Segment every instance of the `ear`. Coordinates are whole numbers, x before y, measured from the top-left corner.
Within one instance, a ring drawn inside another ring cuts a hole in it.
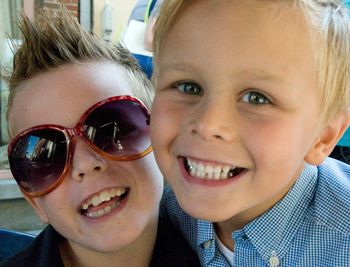
[[[24,196],[24,197],[26,200],[32,207],[35,211],[38,216],[42,222],[44,224],[48,224],[49,222],[48,218],[47,218],[45,210],[41,207],[40,202],[40,198],[31,198],[25,195]]]
[[[337,116],[326,124],[321,131],[320,135],[312,147],[304,158],[307,163],[314,165],[320,165],[329,155],[332,151],[348,127],[350,123],[350,112],[348,111]]]

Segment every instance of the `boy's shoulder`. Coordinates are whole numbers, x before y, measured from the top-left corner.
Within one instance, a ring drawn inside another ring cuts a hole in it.
[[[343,235],[350,237],[350,165],[328,157],[323,164],[318,167],[318,181],[315,194],[313,208],[313,216],[317,224],[322,225],[330,229],[332,229]]]
[[[171,187],[167,185],[164,190],[160,208],[161,213],[165,216],[170,219],[175,228],[179,229],[185,237],[194,250],[196,249],[195,244],[197,244],[197,240],[198,220],[192,217],[183,210],[179,204],[173,191]]]
[[[180,231],[174,227],[168,218],[161,213],[159,217],[157,236],[156,245],[155,243],[151,264],[148,266],[153,267],[157,266],[161,267],[165,266],[170,267],[180,266],[187,267],[193,267],[200,266],[199,260],[195,252],[186,241]]]
[[[49,225],[49,226],[40,233],[33,241],[29,246],[15,255],[7,259],[0,262],[0,267],[34,267],[38,266],[57,267],[63,267],[64,265],[60,255],[59,250],[58,239],[62,237]]]

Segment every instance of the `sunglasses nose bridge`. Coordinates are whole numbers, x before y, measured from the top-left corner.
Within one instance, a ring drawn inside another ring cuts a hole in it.
[[[83,134],[79,126],[78,126],[74,128],[71,128],[67,129],[67,132],[69,136],[69,139],[72,140],[75,136],[80,137],[83,135]]]

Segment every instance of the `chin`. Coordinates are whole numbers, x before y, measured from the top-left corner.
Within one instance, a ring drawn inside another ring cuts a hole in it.
[[[90,249],[91,249],[100,253],[114,253],[130,245],[134,242],[136,238],[122,238],[121,236],[117,237],[114,236],[114,238],[108,239],[100,240],[91,244]],[[107,233],[106,236],[108,235]]]
[[[202,212],[196,212],[191,214],[194,214],[192,215],[191,216],[197,219],[203,220],[215,223],[216,222],[220,222],[228,220],[233,217],[230,215],[225,216],[224,214],[208,214],[208,212],[200,213]]]
[[[234,215],[231,213],[223,213],[222,208],[213,207],[206,205],[198,206],[188,205],[181,203],[179,203],[183,210],[187,213],[192,217],[196,219],[207,220],[205,221],[215,222],[224,221],[229,219]],[[188,202],[186,203],[190,203],[192,202]]]

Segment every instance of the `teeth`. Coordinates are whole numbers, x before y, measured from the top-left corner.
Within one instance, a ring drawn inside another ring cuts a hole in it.
[[[117,197],[118,196],[121,196],[125,191],[125,189],[118,188],[116,192]]]
[[[106,190],[102,192],[101,192],[99,197],[101,197],[99,198],[103,201],[109,201],[111,198],[111,196],[107,190]]]
[[[115,208],[121,203],[119,202],[117,202],[96,211],[86,213],[86,216],[91,218],[95,218],[100,217],[108,213]]]
[[[110,194],[113,195],[117,195],[117,191],[119,191],[115,188],[113,188],[110,190]]]
[[[196,168],[195,168],[190,165],[191,166],[190,170],[190,174],[191,176],[195,176],[196,174]]]
[[[212,180],[223,180],[232,177],[233,170],[237,167],[233,166],[227,165],[219,165],[205,164],[201,162],[196,162],[192,159],[187,159],[187,168],[189,172],[190,175],[193,176],[203,179]]]
[[[106,206],[103,210],[105,210],[103,211],[107,213],[110,212],[112,208],[110,206]]]
[[[96,196],[93,196],[91,200],[91,204],[94,206],[97,206],[103,202],[103,200],[101,200],[99,195],[94,195]]]
[[[221,175],[221,170],[222,170],[220,166],[216,166],[213,171],[213,175],[215,180],[219,180]]]
[[[213,177],[213,167],[209,165],[208,165],[205,167],[206,177],[210,179],[211,178]]]
[[[202,164],[198,164],[197,167],[198,171],[203,172],[205,171],[204,165]]]
[[[89,204],[85,203],[83,204],[81,209],[86,210],[89,206]]]
[[[115,188],[111,189],[108,189],[103,191],[98,194],[94,195],[88,200],[84,203],[82,204],[81,209],[83,210],[87,210],[90,205],[97,206],[104,202],[108,201],[112,198],[116,196],[118,196],[118,197],[122,195],[126,192],[126,188]]]
[[[224,178],[228,177],[228,174],[231,168],[227,166],[226,166],[222,168],[222,172],[221,173],[220,178]]]

